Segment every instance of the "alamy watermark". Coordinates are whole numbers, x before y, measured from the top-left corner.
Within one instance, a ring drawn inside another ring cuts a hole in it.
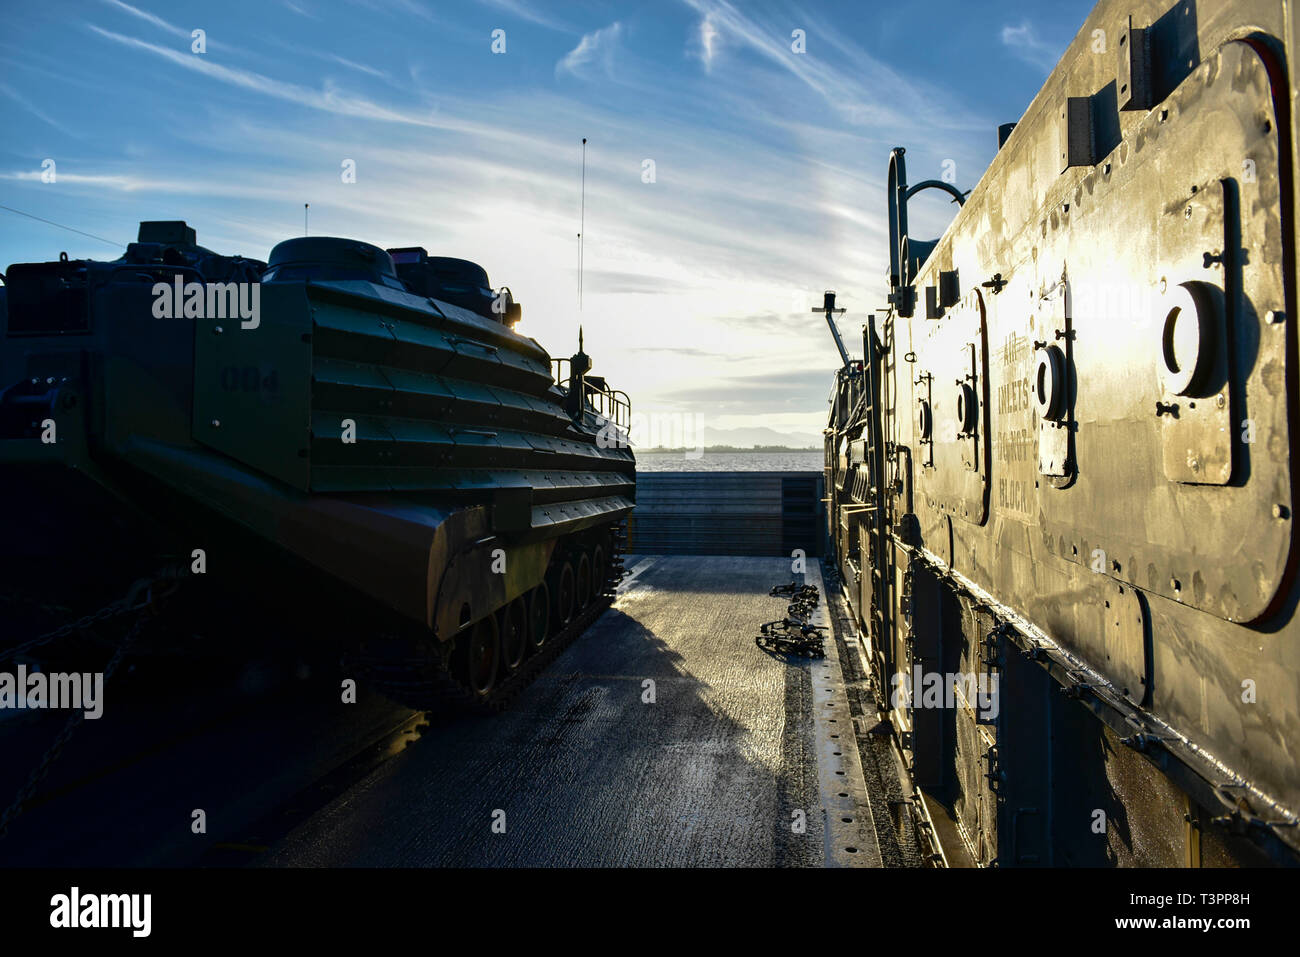
[[[915,665],[911,673],[895,673],[891,679],[891,706],[895,709],[904,709],[910,705],[913,709],[953,709],[965,704],[971,706],[981,720],[991,721],[997,718],[999,711],[998,692],[1000,675],[996,673],[944,673],[924,671],[920,665]]]
[[[28,671],[26,666],[20,664],[14,673],[0,672],[0,710],[50,709],[85,710],[85,719],[92,720],[102,717],[104,673],[71,673]]]
[[[147,893],[117,894],[103,894],[83,893],[74,885],[67,894],[57,894],[51,897],[50,927],[58,929],[97,928],[123,928],[132,930],[132,936],[139,938],[151,936],[152,895]]]
[[[626,430],[604,415],[598,416],[597,446],[603,448],[627,448],[631,446],[642,450],[657,449],[683,452],[686,459],[700,459],[704,454],[704,415],[697,413],[648,413],[636,412],[631,414]]]
[[[152,313],[155,318],[220,319],[240,319],[241,329],[256,329],[260,323],[260,282],[202,283],[194,282],[184,283],[178,274],[173,283],[159,282],[152,287],[154,300]]]

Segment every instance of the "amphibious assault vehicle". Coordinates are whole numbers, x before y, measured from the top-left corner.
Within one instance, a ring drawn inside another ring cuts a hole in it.
[[[168,556],[174,575],[196,580],[185,626],[229,636],[290,628],[340,645],[358,670],[392,696],[421,708],[451,696],[483,706],[501,702],[607,605],[620,573],[622,526],[634,503],[635,463],[625,437],[630,403],[591,371],[584,352],[554,363],[539,343],[514,331],[522,311],[507,288],[494,292],[483,269],[465,260],[431,257],[422,248],[385,249],[349,239],[307,237],[280,242],[265,262],[205,250],[184,222],[145,222],[123,256],[111,262],[72,260],[12,265],[0,298],[0,479],[6,512],[6,568],[66,600],[125,573],[118,567]]]
[[[1000,150],[969,195],[940,179],[910,184],[902,148],[888,162],[889,306],[865,324],[862,360],[843,355],[825,436],[828,521],[834,556],[937,843],[952,856],[983,865],[1220,865],[1268,860],[1295,864],[1300,853],[1300,625],[1295,534],[1297,383],[1295,59],[1300,42],[1294,4],[1256,0],[1215,3],[1105,0],[1098,4],[1019,123],[999,130]],[[919,242],[908,230],[913,195],[936,186],[963,204],[940,240]]]

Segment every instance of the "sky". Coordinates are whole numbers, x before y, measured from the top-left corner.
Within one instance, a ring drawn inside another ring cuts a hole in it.
[[[213,251],[265,259],[274,243],[303,234],[304,203],[310,203],[310,231],[474,260],[523,304],[521,331],[558,357],[575,351],[579,323],[596,373],[629,394],[645,428],[640,444],[689,444],[692,433],[769,428],[818,443],[838,355],[823,318],[810,312],[826,289],[837,289],[845,344],[859,354],[864,316],[883,305],[887,257],[884,184],[890,148],[905,146],[911,182],[952,172],[960,189],[973,188],[997,150],[997,125],[1018,120],[1091,9],[1088,0],[792,3],[690,0],[632,2],[512,0],[267,0],[194,3],[154,0],[50,0],[6,18],[0,48],[0,205],[91,234],[93,239],[0,208],[0,265],[59,257],[115,259],[145,219],[184,219]],[[913,233],[939,235],[957,208],[936,191],[911,204]],[[583,137],[587,137],[583,293],[579,310],[578,255]]]

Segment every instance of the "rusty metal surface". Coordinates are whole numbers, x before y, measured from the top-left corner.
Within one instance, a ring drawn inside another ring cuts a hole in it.
[[[1233,43],[1198,67],[1168,102],[1140,119],[1114,153],[1075,185],[1055,181],[1039,186],[1038,222],[1011,231],[1005,195],[997,196],[1002,229],[992,215],[989,191],[973,196],[918,279],[923,284],[951,265],[964,277],[999,270],[1009,284],[989,301],[990,341],[1014,343],[991,356],[998,383],[1020,381],[1023,347],[1053,333],[1046,294],[1064,283],[1073,335],[1069,378],[1073,385],[1078,475],[1065,495],[1033,467],[1039,456],[1000,455],[996,520],[1022,522],[1042,531],[1034,558],[1091,556],[1095,548],[1107,553],[1107,575],[1231,620],[1258,619],[1277,592],[1291,541],[1291,522],[1273,519],[1274,506],[1291,511],[1288,426],[1280,370],[1284,367],[1285,327],[1262,320],[1272,310],[1283,310],[1278,210],[1265,185],[1243,192],[1238,232],[1247,262],[1236,277],[1225,276],[1222,262],[1204,266],[1204,254],[1222,255],[1226,243],[1220,180],[1237,181],[1243,161],[1254,159],[1257,180],[1277,180],[1277,137],[1260,131],[1261,113],[1273,114],[1265,69],[1245,44]],[[1199,397],[1172,397],[1162,376],[1162,335],[1172,289],[1194,280],[1219,288],[1240,284],[1242,294],[1229,322],[1236,334],[1233,377]],[[994,445],[1009,450],[1038,425],[1032,404],[1011,402],[993,417]],[[1024,121],[998,161],[1007,165],[1008,196],[1021,193],[1015,182],[1035,167]],[[929,324],[914,323],[897,334],[921,355]],[[1244,481],[1224,487],[1224,464],[1235,456]],[[1251,403],[1249,417],[1230,414],[1234,394]],[[921,473],[918,491],[941,484]],[[1004,580],[999,589],[1024,588],[1023,582]],[[1156,414],[1157,407],[1179,406],[1176,414]],[[1239,532],[1245,525],[1255,529],[1247,543]],[[1259,441],[1238,441],[1247,428]]]
[[[915,344],[918,394],[915,404],[926,402],[932,418],[931,456],[917,480],[930,509],[979,525],[987,518],[989,461],[989,427],[990,419],[984,298],[974,289],[939,321],[924,324]]]
[[[1300,623],[1296,623],[1292,409],[1296,409],[1295,128],[1287,70],[1298,31],[1289,6],[1280,2],[1100,2],[953,221],[935,245],[907,235],[903,151],[890,156],[891,309],[863,334],[865,353],[879,336],[879,354],[859,378],[879,383],[861,405],[841,372],[827,435],[828,451],[866,440],[886,461],[884,477],[828,454],[829,530],[848,580],[877,583],[850,590],[886,675],[906,671],[915,653],[908,627],[913,574],[931,574],[964,612],[940,617],[945,668],[965,664],[1007,676],[1005,625],[1035,633],[1077,664],[1052,671],[1074,696],[1115,721],[1160,731],[1120,735],[1124,748],[1147,749],[1168,773],[1176,753],[1206,817],[1232,828],[1258,814],[1242,833],[1295,845],[1287,825],[1300,807],[1300,721]],[[943,746],[954,764],[948,792],[978,860],[1045,859],[1030,806],[1065,798],[1032,784],[1062,773],[1053,761],[989,760],[988,741],[958,720]],[[1119,786],[1134,773],[1090,736],[1141,841],[1108,856],[1112,863],[1168,862],[1168,847],[1221,848],[1225,843],[1167,832],[1175,819],[1160,788]],[[883,519],[850,542],[843,519],[866,505]],[[964,378],[985,415],[957,423],[956,398]],[[1016,766],[1022,798],[998,797],[999,767]],[[1035,735],[1009,736],[1029,753],[1049,753]],[[960,306],[982,302],[980,336]],[[1020,687],[1007,691],[1008,711],[1034,697]],[[974,612],[994,602],[1002,611],[982,620]],[[1040,708],[1044,721],[1062,721],[1056,708]]]

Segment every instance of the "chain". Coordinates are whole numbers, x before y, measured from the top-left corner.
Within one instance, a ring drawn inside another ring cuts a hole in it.
[[[757,646],[766,652],[784,655],[798,655],[815,658],[825,657],[823,627],[812,624],[811,620],[819,601],[819,593],[816,585],[802,585],[795,580],[786,585],[777,585],[770,588],[769,595],[776,597],[788,597],[794,600],[787,606],[787,616],[783,619],[765,623],[760,626],[760,634],[754,638]]]
[[[134,584],[126,597],[111,603],[98,611],[49,633],[30,640],[0,654],[0,662],[33,648],[93,624],[104,621],[132,611],[142,612],[154,602],[152,579],[143,579]],[[77,710],[71,715],[12,802],[0,815],[0,842],[7,836],[10,823],[20,815],[51,767],[60,756],[72,736],[85,719],[85,710]],[[104,669],[103,681],[106,686],[144,625],[146,616],[141,614],[118,644]]]
[[[80,710],[71,715],[37,766],[32,772],[24,786],[20,789],[12,803],[0,815],[0,841],[7,837],[10,822],[21,814],[27,801],[32,797],[37,787],[47,774],[51,765],[57,760],[75,730],[84,721],[85,713]]]
[[[93,613],[45,634],[31,639],[12,648],[0,652],[0,663],[21,655],[35,648],[100,622],[107,620],[136,609],[127,598],[117,600]]]

